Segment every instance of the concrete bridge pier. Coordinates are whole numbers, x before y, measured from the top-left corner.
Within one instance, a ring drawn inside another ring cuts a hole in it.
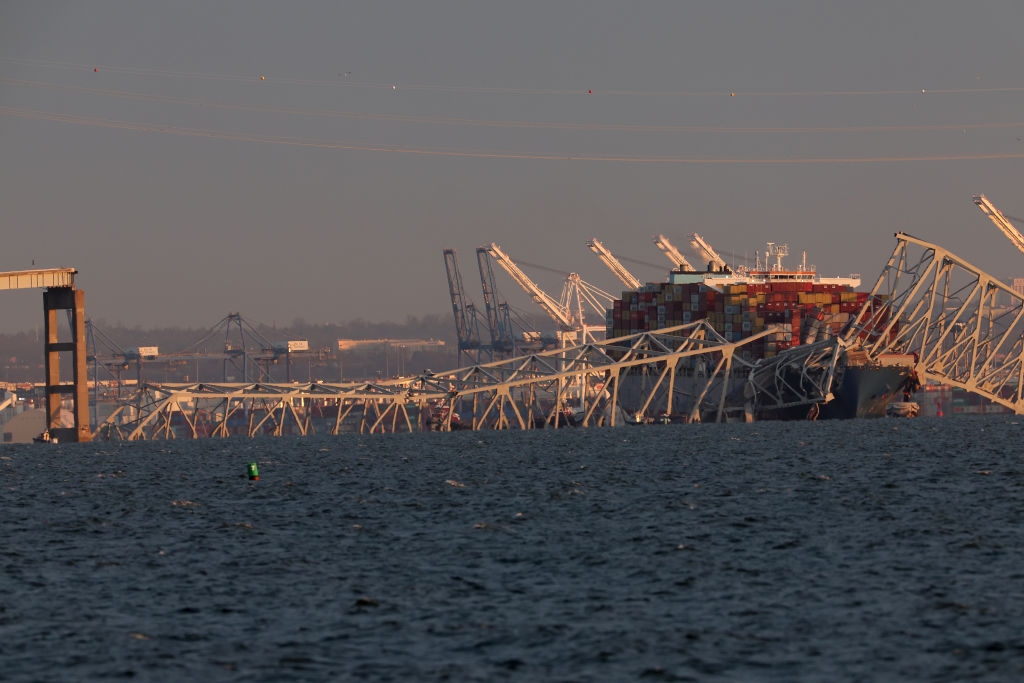
[[[63,442],[91,442],[87,377],[87,349],[85,335],[85,292],[72,287],[58,286],[45,289],[43,293],[45,321],[45,357],[47,426],[50,438]],[[70,340],[60,341],[58,315],[59,311],[70,311]],[[70,396],[74,421],[73,427],[64,427],[61,418],[62,401]],[[67,355],[71,354],[72,382],[61,382],[61,362]]]

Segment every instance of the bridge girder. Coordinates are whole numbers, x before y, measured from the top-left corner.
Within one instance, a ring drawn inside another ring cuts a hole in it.
[[[1024,413],[1024,298],[1005,283],[940,246],[903,233],[896,233],[897,244],[862,310],[845,335],[845,342],[863,349],[873,358],[878,359],[889,353],[916,354],[915,368],[919,381],[935,380],[976,393],[1019,414]]]

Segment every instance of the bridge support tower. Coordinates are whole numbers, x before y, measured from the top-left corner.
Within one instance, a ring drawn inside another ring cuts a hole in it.
[[[91,442],[87,378],[87,348],[85,334],[85,291],[71,287],[59,286],[46,288],[43,293],[45,321],[45,355],[47,427],[51,438],[63,442]],[[60,311],[70,311],[70,339],[61,341],[57,316]],[[73,427],[65,427],[61,419],[62,403],[66,397],[70,397],[72,405]],[[71,357],[72,382],[61,381],[61,360],[67,358],[68,353]]]

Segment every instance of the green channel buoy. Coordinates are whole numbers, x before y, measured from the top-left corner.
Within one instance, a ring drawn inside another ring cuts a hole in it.
[[[250,462],[248,465],[248,478],[251,480],[259,480],[259,473],[257,465],[255,462]]]

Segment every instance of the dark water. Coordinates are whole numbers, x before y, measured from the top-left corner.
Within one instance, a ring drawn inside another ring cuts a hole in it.
[[[940,681],[1024,679],[1024,418],[974,418],[633,427],[610,429],[289,439],[4,447],[0,454],[0,679],[16,681],[101,680],[458,680]],[[244,476],[250,460],[259,464],[260,482]]]

